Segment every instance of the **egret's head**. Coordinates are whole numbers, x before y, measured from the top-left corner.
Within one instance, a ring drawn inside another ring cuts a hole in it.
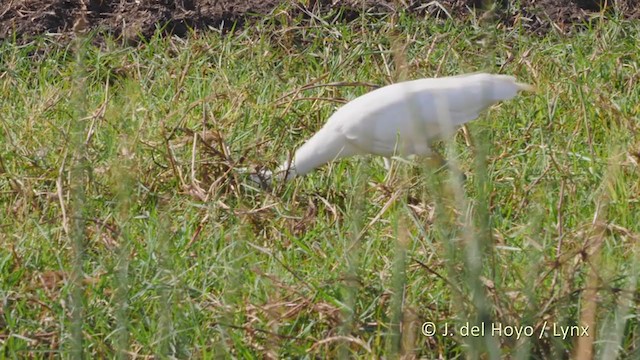
[[[283,181],[285,182],[294,179],[297,175],[297,173],[294,166],[288,161],[279,167],[279,168],[275,173],[275,177],[277,181]]]
[[[269,189],[273,183],[285,182],[291,180],[297,176],[295,169],[287,162],[281,166],[274,172],[266,169],[254,170],[254,171],[244,168],[237,170],[242,174],[248,174],[251,181],[259,185],[263,189]]]

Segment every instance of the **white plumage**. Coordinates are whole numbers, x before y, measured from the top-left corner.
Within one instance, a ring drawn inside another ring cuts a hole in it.
[[[331,116],[323,127],[296,151],[291,163],[285,162],[276,172],[276,178],[288,180],[303,175],[324,164],[339,159],[355,155],[372,154],[387,157],[431,154],[430,144],[434,140],[450,133],[458,126],[477,118],[480,112],[499,101],[511,99],[521,90],[532,91],[533,87],[526,84],[518,83],[513,76],[477,73],[468,75],[423,79],[392,84],[375,90],[356,98],[340,108]],[[269,171],[263,171],[252,176],[255,181],[262,182],[270,180],[274,175]]]

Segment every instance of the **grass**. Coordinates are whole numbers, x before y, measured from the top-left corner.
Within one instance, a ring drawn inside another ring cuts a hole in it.
[[[364,16],[348,24],[329,25],[318,18],[301,27],[282,11],[254,26],[227,36],[199,33],[184,39],[155,37],[133,49],[108,39],[102,48],[82,39],[66,46],[44,39],[21,46],[8,42],[0,44],[0,301],[0,357],[211,357],[324,358],[341,357],[502,358],[565,358],[570,357],[635,358],[640,351],[637,279],[640,251],[638,114],[640,110],[638,23],[616,20],[597,22],[571,37],[551,32],[542,38],[519,29],[497,29],[490,24],[427,21],[404,14],[378,22]],[[475,71],[504,72],[536,85],[539,91],[495,106],[451,140],[441,147],[468,177],[463,183],[454,172],[436,172],[419,160],[417,166],[396,162],[388,179],[379,159],[362,157],[338,162],[269,191],[261,191],[233,170],[247,165],[273,168],[322,125],[339,104],[371,90],[369,84],[382,85],[409,78],[451,75]],[[588,336],[554,336],[553,326],[589,326]],[[529,336],[491,334],[492,325],[533,331]],[[435,323],[439,334],[427,337],[421,333],[426,322]],[[465,336],[464,331],[485,324],[485,336]],[[453,337],[441,335],[445,324],[456,331]]]

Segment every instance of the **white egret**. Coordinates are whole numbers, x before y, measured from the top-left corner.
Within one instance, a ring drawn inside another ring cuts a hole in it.
[[[445,135],[452,133],[453,129],[478,117],[479,113],[495,103],[515,97],[519,91],[533,91],[533,86],[517,82],[513,76],[480,73],[448,77],[422,79],[397,83],[380,88],[360,96],[341,107],[327,120],[326,124],[296,151],[291,161],[287,161],[279,167],[275,174],[266,170],[250,175],[253,180],[264,185],[272,179],[287,180],[303,175],[326,163],[355,155],[373,154],[388,158],[392,156],[432,155],[431,142]]]

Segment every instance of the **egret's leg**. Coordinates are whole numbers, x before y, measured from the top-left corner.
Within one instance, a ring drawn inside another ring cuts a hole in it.
[[[429,157],[431,160],[433,165],[438,171],[443,168],[448,167],[449,167],[449,163],[447,161],[439,152],[434,149],[432,149],[430,155],[429,153]]]
[[[387,172],[384,179],[384,183],[387,184],[391,178],[392,173],[391,170],[391,158],[387,157],[383,157],[384,166],[387,171]]]
[[[384,165],[385,169],[388,171],[392,170],[391,169],[391,159],[387,157],[383,157]]]
[[[440,171],[443,169],[447,168],[451,171],[456,171],[460,173],[461,175],[461,180],[464,182],[466,179],[466,174],[459,169],[454,169],[452,163],[446,160],[440,153],[435,150],[432,149],[432,153],[429,155],[430,159],[434,162],[434,166],[436,167],[436,171]]]
[[[382,159],[383,162],[384,160],[384,167],[387,171],[387,172],[384,177],[384,183],[388,185],[391,180],[391,158],[389,157],[384,156]]]

